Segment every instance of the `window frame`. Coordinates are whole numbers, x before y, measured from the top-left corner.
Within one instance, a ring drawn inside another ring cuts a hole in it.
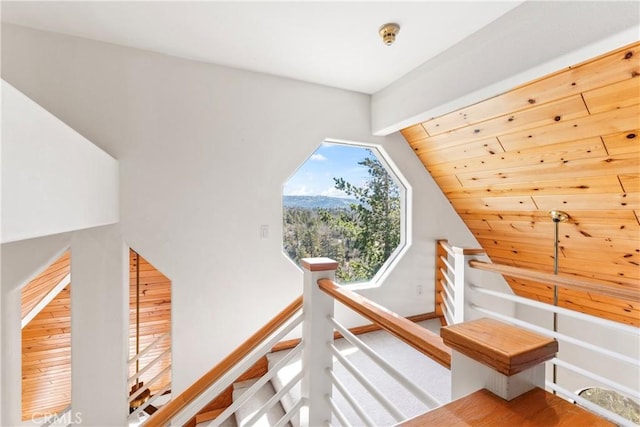
[[[378,144],[327,138],[320,143],[299,165],[287,178],[282,186],[281,196],[284,196],[284,189],[289,181],[322,145],[337,145],[357,147],[370,150],[376,158],[383,166],[398,186],[400,195],[400,241],[389,257],[370,280],[362,282],[346,283],[337,283],[344,288],[352,290],[368,289],[380,287],[386,280],[397,264],[402,258],[411,245],[411,211],[412,189],[408,181],[383,147]],[[284,231],[283,229],[281,251],[284,257],[295,265],[294,260],[290,258],[284,249]],[[284,205],[281,215],[284,219]],[[301,266],[295,266],[302,272]]]

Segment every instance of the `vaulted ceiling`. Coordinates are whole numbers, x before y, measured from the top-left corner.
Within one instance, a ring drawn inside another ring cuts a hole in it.
[[[581,64],[556,72],[474,105],[405,128],[401,133],[490,257],[495,262],[553,272],[554,260],[554,225],[549,215],[550,210],[565,210],[570,216],[568,222],[559,224],[559,272],[597,280],[610,289],[621,288],[635,291],[639,297],[628,300],[564,289],[560,291],[560,305],[622,322],[640,326],[640,97],[640,42]],[[517,294],[548,302],[552,300],[552,288],[548,285],[507,277],[508,282]]]

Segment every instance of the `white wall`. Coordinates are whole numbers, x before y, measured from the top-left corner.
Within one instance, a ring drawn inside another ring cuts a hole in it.
[[[125,241],[173,280],[174,392],[182,390],[302,292],[302,274],[281,252],[282,217],[281,196],[282,184],[325,138],[380,144],[400,168],[413,188],[413,245],[380,288],[362,293],[406,316],[433,310],[433,294],[435,238],[447,238],[456,245],[475,245],[473,238],[401,136],[371,137],[369,96],[275,77],[242,71],[8,25],[2,25],[2,77],[120,161],[121,224]],[[270,225],[270,238],[260,241],[260,224]],[[417,284],[423,285],[424,294],[417,296]]]
[[[118,162],[6,82],[2,80],[2,189],[2,211],[0,237],[3,243],[118,222]]]
[[[526,1],[466,39],[422,65],[373,95],[372,100],[372,128],[375,135],[385,135],[416,123],[468,106],[510,90],[514,87],[637,41],[640,33],[640,5],[636,2],[583,1],[579,2],[538,2]]]
[[[74,233],[72,239],[71,275],[73,280],[71,309],[72,413],[83,426],[126,426],[128,388],[126,381],[127,376],[129,303],[129,256],[128,249],[123,242],[119,225],[113,225]]]

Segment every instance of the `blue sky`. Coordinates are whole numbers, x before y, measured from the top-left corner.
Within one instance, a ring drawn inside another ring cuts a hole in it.
[[[347,197],[345,194],[335,189],[333,178],[342,178],[355,185],[361,185],[368,177],[367,169],[357,163],[371,154],[370,150],[362,147],[323,143],[303,164],[285,184],[283,195],[296,195],[315,196],[319,195],[335,197]]]

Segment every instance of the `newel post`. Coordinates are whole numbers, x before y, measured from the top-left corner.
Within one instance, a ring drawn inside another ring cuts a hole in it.
[[[554,339],[511,325],[490,318],[483,318],[441,328],[440,333],[444,343],[452,349],[451,369],[452,379],[452,400],[458,399],[480,389],[485,388],[506,400],[510,400],[536,387],[545,388],[545,362],[553,358],[558,350],[558,343]]]
[[[454,323],[457,324],[465,321],[465,284],[466,256],[463,248],[457,247],[452,247],[454,254],[454,291],[455,295],[454,302]]]
[[[333,316],[334,308],[333,298],[321,291],[317,284],[317,280],[325,278],[334,280],[338,263],[328,258],[306,258],[301,260],[301,266],[304,272],[303,304],[304,320],[302,333],[304,345],[302,353],[302,368],[304,372],[302,380],[302,394],[305,404],[301,411],[301,426],[316,426],[325,425],[331,418],[331,409],[326,396],[330,396],[332,392],[332,386],[330,378],[325,370],[332,367],[332,356],[327,344],[333,341],[333,326],[327,321],[327,316]]]

